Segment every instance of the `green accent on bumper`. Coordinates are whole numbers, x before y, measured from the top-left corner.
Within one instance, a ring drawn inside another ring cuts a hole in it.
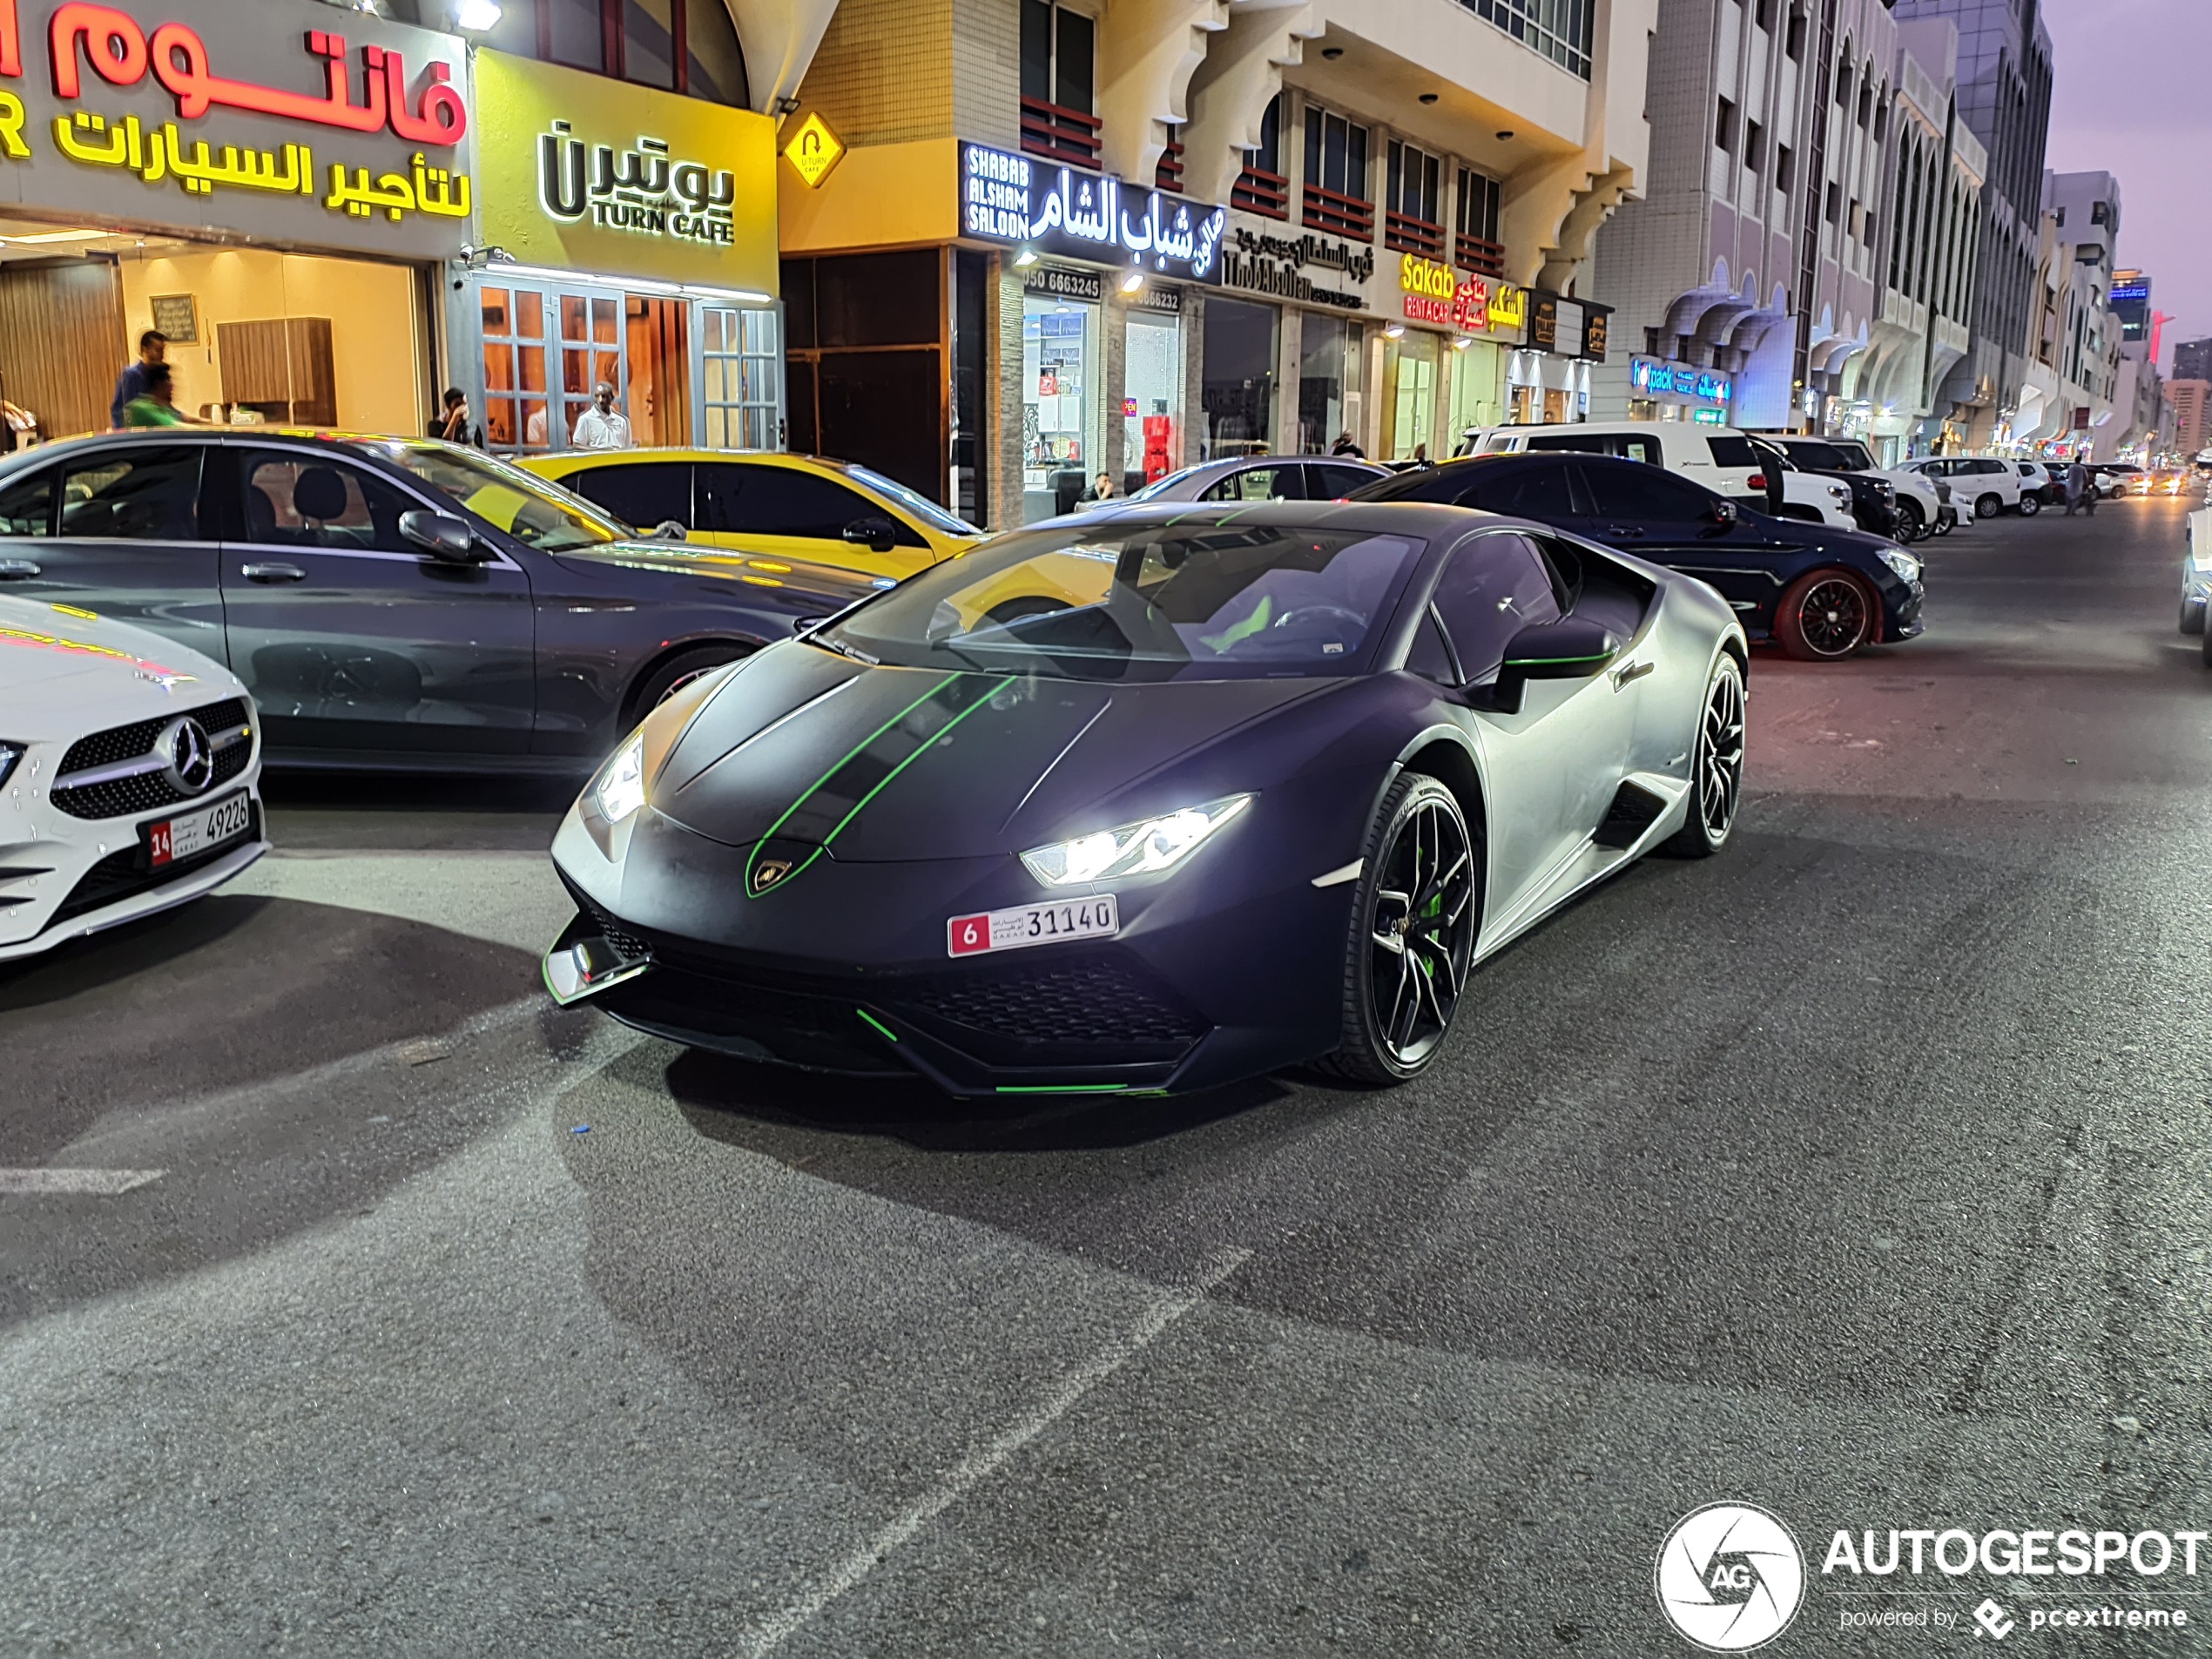
[[[863,1008],[856,1008],[856,1012],[860,1019],[891,1042],[896,1043],[900,1041],[897,1035]]]
[[[1128,1085],[1120,1083],[1071,1085],[996,1085],[995,1092],[1003,1094],[1035,1094],[1055,1095],[1130,1092]]]

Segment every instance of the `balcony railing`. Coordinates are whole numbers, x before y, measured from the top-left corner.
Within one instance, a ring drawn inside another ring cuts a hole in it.
[[[1502,245],[1471,234],[1462,233],[1455,237],[1454,261],[1458,266],[1474,273],[1494,279],[1502,279],[1506,274],[1505,260],[1506,251]]]
[[[1170,141],[1164,146],[1156,171],[1155,187],[1160,191],[1179,194],[1183,193],[1184,145],[1178,141]]]
[[[1358,241],[1372,242],[1373,234],[1373,204],[1308,182],[1304,187],[1302,222],[1309,227],[1340,234]]]
[[[1385,216],[1385,245],[1392,251],[1409,253],[1435,260],[1442,259],[1445,244],[1445,231],[1439,223],[1391,210]]]
[[[1101,120],[1093,115],[1024,95],[1021,99],[1021,147],[1024,152],[1070,165],[1096,170],[1102,156]]]
[[[1244,169],[1231,190],[1231,206],[1278,220],[1288,219],[1289,179],[1284,175],[1249,166]]]

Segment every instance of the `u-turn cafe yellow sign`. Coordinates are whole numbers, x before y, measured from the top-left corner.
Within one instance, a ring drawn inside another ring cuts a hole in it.
[[[478,114],[477,202],[484,242],[529,265],[694,285],[772,298],[778,293],[776,126],[766,116],[481,49],[474,69]]]

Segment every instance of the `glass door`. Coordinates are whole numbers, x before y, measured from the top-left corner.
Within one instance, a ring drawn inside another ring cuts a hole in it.
[[[779,314],[770,309],[704,305],[700,309],[698,382],[701,388],[704,446],[711,448],[780,450],[784,446],[782,361]]]

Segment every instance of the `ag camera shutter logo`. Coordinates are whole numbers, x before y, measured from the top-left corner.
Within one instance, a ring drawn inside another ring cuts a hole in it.
[[[1787,1527],[1772,1514],[1754,1506],[1716,1502],[1693,1512],[1675,1523],[1661,1546],[1655,1564],[1654,1586],[1662,1613],[1681,1635],[1709,1652],[1748,1652],[1771,1641],[1786,1629],[1802,1604],[1805,1587],[1803,1554]]]

